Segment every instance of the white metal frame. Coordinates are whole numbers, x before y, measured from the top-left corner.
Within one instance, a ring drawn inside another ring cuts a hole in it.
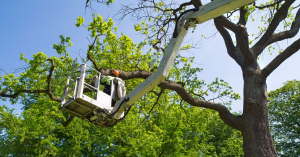
[[[111,83],[111,95],[107,95],[107,94],[99,90],[100,83],[101,73],[89,66],[83,63],[80,67],[80,75],[73,80],[71,78],[67,78],[67,79],[62,98],[61,105],[62,110],[71,114],[72,115],[88,120],[90,120],[89,118],[93,116],[93,111],[106,109],[104,110],[110,110],[112,109],[111,105],[112,97],[116,94],[115,89],[115,87],[113,81]],[[86,74],[86,69],[87,67],[97,72],[98,74],[96,78],[94,86],[90,85],[89,83],[85,82]],[[96,92],[94,93],[95,97],[93,98],[92,98],[88,96],[83,93],[84,89],[84,88],[91,89],[89,90]],[[69,86],[74,86],[72,89],[68,90]],[[73,92],[71,96],[70,94]]]

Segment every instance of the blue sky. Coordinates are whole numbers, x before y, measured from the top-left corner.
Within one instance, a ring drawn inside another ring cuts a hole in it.
[[[20,53],[24,53],[26,58],[31,58],[33,54],[40,51],[50,56],[56,55],[52,45],[59,42],[59,35],[70,36],[73,43],[73,47],[68,49],[72,57],[79,57],[79,55],[84,57],[89,41],[87,40],[88,34],[87,30],[83,28],[76,28],[75,23],[78,16],[82,16],[86,23],[91,21],[91,14],[90,9],[85,9],[85,0],[65,0],[61,1],[57,0],[46,1],[47,0],[37,1],[0,1],[0,12],[2,16],[0,28],[0,38],[1,48],[0,67],[11,73],[14,68],[18,68],[26,66],[23,62],[19,61]],[[199,74],[199,78],[206,80],[209,84],[217,77],[226,81],[232,86],[234,91],[238,93],[242,96],[243,90],[243,80],[241,71],[237,64],[227,54],[223,40],[218,33],[216,35],[208,39],[201,40],[200,49],[190,50],[190,53],[184,52],[183,56],[189,56],[193,55],[196,57],[194,66],[199,66],[205,70]],[[282,83],[288,80],[296,79],[300,80],[300,73],[298,69],[300,66],[300,53],[298,52],[290,58],[271,74],[267,80],[268,87],[268,91],[277,89],[283,85]],[[198,26],[197,32],[187,35],[186,41],[198,41],[202,33],[206,36],[213,35],[216,31],[211,20]],[[132,38],[135,43],[145,38],[136,33],[133,29],[134,22],[129,19],[125,19],[118,25],[120,34],[122,32]],[[95,13],[101,15],[104,19],[108,17],[113,17],[116,11],[115,7],[106,7],[103,5],[94,5]],[[261,68],[265,66],[277,54],[275,51],[271,57],[266,51],[260,61]],[[233,106],[234,111],[242,110],[242,100],[233,101]],[[257,23],[253,23],[248,26],[248,30],[256,33]],[[285,47],[293,42],[291,40],[280,43],[280,47]],[[19,111],[20,105],[12,106]],[[9,105],[9,101],[0,103]],[[117,1],[117,7],[120,1]],[[209,1],[203,1],[204,4]],[[145,53],[148,50],[144,49]],[[296,38],[300,37],[298,34]]]

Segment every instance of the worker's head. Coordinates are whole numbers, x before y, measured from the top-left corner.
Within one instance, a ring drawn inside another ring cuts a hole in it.
[[[113,70],[112,74],[113,72],[113,75],[118,76],[119,76],[119,71],[117,70]]]

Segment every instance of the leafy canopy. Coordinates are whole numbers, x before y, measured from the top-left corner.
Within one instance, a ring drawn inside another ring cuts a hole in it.
[[[62,124],[71,116],[66,113],[61,112],[59,103],[51,100],[48,95],[49,90],[56,97],[60,97],[68,74],[72,71],[74,67],[79,65],[80,61],[70,58],[67,48],[73,45],[70,38],[60,35],[61,42],[52,46],[57,52],[58,56],[48,56],[42,52],[35,54],[32,60],[26,59],[22,53],[20,59],[28,64],[28,68],[18,76],[11,74],[2,76],[0,89],[3,94],[18,93],[18,97],[10,98],[11,103],[23,103],[23,111],[19,116],[3,104],[0,108],[0,143],[1,147],[0,156],[7,156],[11,155],[18,156],[45,156],[49,155],[56,156],[117,156],[121,154],[129,156],[156,156],[166,154],[170,156],[198,156],[205,155],[218,156],[222,155],[229,156],[243,156],[241,133],[225,125],[218,117],[218,113],[210,110],[191,107],[186,103],[174,92],[156,87],[135,104],[123,122],[112,128],[102,128],[77,118],[66,128]],[[124,71],[147,70],[154,70],[158,64],[162,54],[152,50],[142,53],[141,49],[146,45],[146,41],[136,44],[127,36],[123,34],[119,37],[115,34],[117,30],[111,19],[105,22],[99,14],[86,28],[92,33],[90,37],[94,39],[94,45],[88,45],[87,54],[94,59],[99,67],[119,69]],[[197,74],[203,69],[190,67],[193,57],[187,59],[178,56],[169,76],[170,80],[184,83],[188,91],[194,91],[196,98],[200,95],[203,99],[211,93],[232,99],[238,99],[239,95],[233,92],[230,86],[223,80],[217,79],[210,84],[198,79]],[[126,87],[129,91],[139,84],[143,79],[126,80]],[[76,23],[77,28],[84,24],[84,19],[79,17]],[[49,58],[53,60],[55,64],[51,64]]]

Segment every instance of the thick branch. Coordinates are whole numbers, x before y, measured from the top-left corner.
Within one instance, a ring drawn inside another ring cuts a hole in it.
[[[248,16],[246,20],[246,16],[245,16],[247,12],[246,8],[245,10],[244,7],[242,7],[239,9],[240,15],[240,16],[239,20],[237,24],[240,25],[244,25],[245,26],[248,18]]]
[[[242,58],[238,58],[236,53],[235,52],[235,47],[233,43],[232,39],[228,31],[223,27],[221,23],[218,19],[217,17],[215,20],[214,18],[214,22],[217,29],[223,38],[227,49],[227,52],[231,58],[233,58],[241,67],[242,62],[241,61]]]
[[[230,42],[231,41],[226,41],[228,38],[228,32],[226,33],[222,28],[223,25],[225,27],[235,33],[237,41],[237,50],[235,47],[235,53],[233,56],[233,53],[229,54],[231,57],[234,56],[236,57],[234,58],[239,65],[243,67],[245,62],[248,65],[254,63],[255,59],[254,55],[253,55],[251,50],[249,48],[248,36],[246,28],[244,25],[237,25],[230,21],[225,17],[224,16],[220,16],[214,19],[217,21],[216,27],[224,36],[226,37],[225,42],[225,44],[228,43],[228,46],[232,47],[232,43],[231,45]],[[243,57],[243,58],[239,55],[241,54]],[[222,25],[222,26],[218,26],[220,25],[218,24]],[[231,49],[232,50],[234,48],[231,48]]]
[[[224,106],[213,102],[197,99],[194,98],[189,94],[187,92],[182,86],[171,81],[166,80],[159,84],[158,86],[164,89],[169,89],[175,91],[176,91],[177,95],[178,93],[182,99],[188,103],[193,106],[202,107],[214,110],[219,112],[220,118],[228,125],[239,130],[240,130],[238,122],[238,118],[229,112],[229,110]]]
[[[251,65],[256,62],[256,58],[252,52],[249,47],[249,42],[247,30],[245,26],[243,25],[238,25],[238,33],[236,33],[237,45],[237,47],[241,53],[243,57],[245,65]]]
[[[293,44],[288,47],[280,54],[275,58],[263,69],[261,74],[263,78],[267,78],[280,64],[296,52],[300,49],[300,39],[299,39],[293,43]]]
[[[202,4],[200,0],[191,0],[191,2],[194,6],[196,8],[200,8],[198,7],[202,6]]]
[[[47,90],[19,90],[19,91],[13,94],[5,94],[8,92],[2,92],[0,95],[2,97],[6,97],[14,99],[21,93],[38,93],[36,94],[41,93],[47,93]]]
[[[276,13],[271,23],[265,33],[262,37],[252,48],[253,52],[255,52],[255,57],[256,59],[258,55],[259,56],[266,47],[269,40],[272,36],[277,27],[278,27],[279,23],[287,17],[289,7],[290,7],[295,0],[286,0],[285,2]]]
[[[141,78],[145,79],[151,75],[153,73],[151,72],[143,70],[140,70],[128,72],[120,70],[119,71],[119,77],[124,80],[126,80],[136,78]],[[107,75],[111,74],[113,70],[111,69],[110,69],[101,68],[97,70],[100,71],[102,75]]]
[[[234,128],[239,129],[239,126],[237,121],[237,117],[230,113],[225,106],[216,103],[198,99],[193,98],[180,84],[175,83],[171,81],[165,80],[157,86],[163,89],[169,89],[177,92],[183,100],[193,106],[202,107],[218,111],[223,121]],[[120,74],[119,77],[125,80],[136,78],[140,78],[145,79],[151,75],[152,73],[147,71],[141,70],[140,70],[129,72],[119,70]],[[108,69],[102,68],[98,70],[104,75],[107,75],[111,73],[112,69]]]
[[[236,34],[238,33],[238,25],[230,21],[224,16],[222,16],[224,15],[220,16],[216,18],[215,19],[223,26],[230,30]]]

